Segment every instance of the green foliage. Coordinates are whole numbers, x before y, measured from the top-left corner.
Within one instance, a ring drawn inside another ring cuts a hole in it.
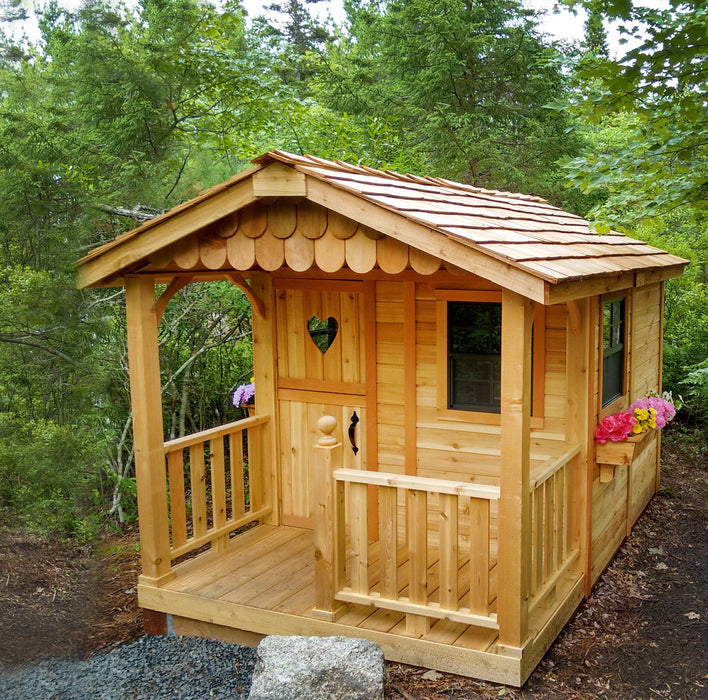
[[[688,381],[688,375],[699,368],[708,358],[708,231],[704,213],[688,208],[681,208],[661,217],[648,220],[638,227],[636,236],[656,246],[664,248],[692,261],[686,269],[684,276],[666,281],[665,290],[664,343],[663,381],[665,389],[672,391],[675,396],[682,395],[685,401],[685,411],[697,418],[706,415],[705,405],[702,401],[700,389],[697,384],[703,375],[700,371]]]
[[[274,3],[281,19],[247,25],[239,1],[143,0],[130,8],[91,0],[74,12],[52,3],[40,15],[41,40],[35,45],[0,36],[0,395],[0,510],[29,526],[81,538],[89,536],[106,516],[121,522],[136,516],[123,289],[75,290],[73,264],[85,251],[140,222],[139,213],[158,213],[247,167],[250,158],[274,147],[403,171],[434,174],[479,185],[541,194],[575,211],[617,212],[627,221],[645,217],[638,235],[696,261],[686,278],[667,283],[666,384],[685,396],[697,416],[703,399],[708,325],[704,221],[700,197],[705,176],[703,85],[699,65],[705,9],[690,2],[663,12],[639,10],[627,1],[586,0],[593,11],[580,64],[576,116],[568,113],[568,57],[538,33],[533,15],[517,0],[347,1],[348,25],[323,27],[310,17],[311,0]],[[159,333],[166,439],[238,418],[231,391],[251,377],[250,308],[241,291],[226,282],[189,285],[168,304]],[[605,60],[602,21],[617,15],[642,21],[650,37],[621,64]],[[563,187],[562,157],[587,196]],[[694,206],[650,220],[645,215],[674,206],[678,198]],[[19,3],[7,0],[0,7],[9,22]],[[546,106],[555,99],[562,107],[554,111]]]
[[[573,183],[585,192],[605,191],[607,197],[592,213],[616,225],[623,225],[686,206],[705,210],[708,178],[708,112],[706,108],[706,62],[708,58],[708,7],[702,2],[673,0],[666,9],[651,9],[629,1],[591,0],[568,0],[567,5],[583,5],[595,14],[601,10],[607,18],[621,20],[619,27],[625,41],[631,39],[637,44],[618,60],[585,58],[577,68],[578,89],[575,108],[576,113],[593,124],[607,126],[610,119],[622,118],[627,132],[609,149],[590,149],[584,156],[567,160],[565,164]],[[556,102],[558,110],[567,110],[567,101]]]
[[[415,162],[425,161],[421,170],[482,186],[541,193],[553,196],[559,191],[555,161],[563,154],[574,153],[575,137],[567,132],[570,124],[565,115],[546,109],[544,105],[565,90],[559,51],[540,40],[531,13],[515,0],[470,3],[459,0],[413,0],[413,2],[346,2],[351,34],[338,37],[322,60],[314,94],[333,109],[358,116],[377,117],[396,137],[401,150],[416,154]]]
[[[9,413],[0,413],[0,511],[12,513],[25,527],[68,537],[87,537],[95,528],[95,521],[89,514],[93,483],[96,478],[96,462],[98,447],[91,432],[74,425],[62,425],[54,421],[42,420],[27,421]]]
[[[701,363],[688,373],[682,383],[686,387],[694,412],[700,421],[704,423],[708,420],[708,359]]]

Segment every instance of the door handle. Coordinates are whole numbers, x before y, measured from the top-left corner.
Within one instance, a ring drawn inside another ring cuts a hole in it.
[[[352,446],[352,450],[355,455],[358,453],[359,449],[356,444],[356,427],[360,420],[355,410],[351,417],[350,422],[351,420],[348,430],[348,436]]]

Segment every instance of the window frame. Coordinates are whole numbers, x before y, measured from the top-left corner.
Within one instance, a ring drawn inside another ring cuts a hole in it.
[[[599,320],[598,361],[599,376],[598,389],[598,398],[599,410],[601,418],[626,409],[628,405],[630,324],[631,317],[630,302],[630,295],[627,291],[621,293],[617,292],[601,295],[599,305]],[[613,395],[605,404],[604,393],[605,365],[605,346],[604,342],[605,328],[605,320],[604,313],[606,304],[619,301],[623,303],[622,326],[622,364],[620,393]]]
[[[458,408],[449,408],[449,343],[448,302],[477,303],[502,303],[502,290],[457,290],[435,289],[436,305],[437,363],[437,417],[451,420],[496,425],[501,425],[501,406],[498,413]],[[534,328],[543,329],[543,332],[533,332],[531,426],[535,429],[542,429],[544,420],[545,384],[545,307],[541,304],[535,304]],[[504,338],[502,338],[502,357],[504,350]]]

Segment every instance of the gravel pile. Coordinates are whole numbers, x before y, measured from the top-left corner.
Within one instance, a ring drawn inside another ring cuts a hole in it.
[[[144,636],[130,644],[116,646],[82,661],[52,659],[26,665],[15,671],[0,675],[0,697],[4,700],[59,700],[141,698],[147,700],[158,700],[164,698],[178,698],[182,700],[202,700],[206,698],[245,698],[250,688],[256,653],[254,649],[207,639],[151,636]]]

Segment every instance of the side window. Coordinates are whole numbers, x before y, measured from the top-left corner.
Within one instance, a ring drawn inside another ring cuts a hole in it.
[[[603,370],[602,393],[602,406],[605,407],[624,394],[625,361],[625,298],[605,300],[603,306]]]
[[[501,304],[482,302],[451,302],[448,305],[448,394],[447,408],[452,409],[496,413],[500,413],[501,383]]]

